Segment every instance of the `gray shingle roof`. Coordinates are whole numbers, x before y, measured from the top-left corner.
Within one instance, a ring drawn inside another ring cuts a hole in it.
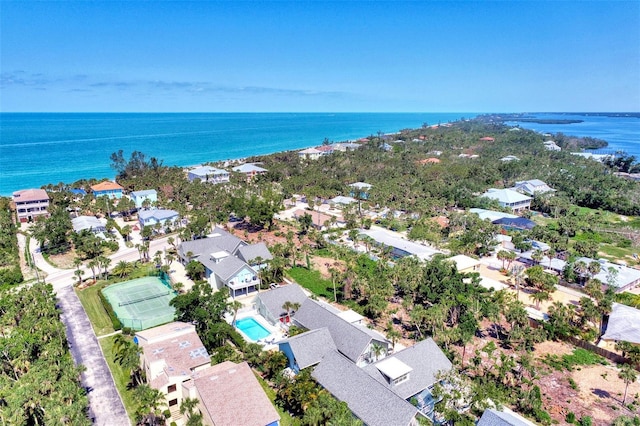
[[[360,368],[336,351],[329,351],[311,374],[318,382],[323,387],[339,400],[346,402],[352,413],[369,426],[409,425],[415,417],[418,411],[413,405],[401,398],[379,383]]]
[[[287,312],[282,307],[285,302],[288,301],[302,305],[307,298],[307,296],[298,284],[289,284],[271,290],[260,293],[256,298],[260,300],[270,313],[273,319],[277,319]]]
[[[139,218],[145,221],[151,218],[153,218],[158,221],[165,221],[169,219],[176,218],[179,216],[178,212],[174,210],[164,209],[153,209],[151,210],[143,210],[138,212]]]
[[[530,422],[516,414],[502,411],[498,411],[493,409],[487,409],[483,414],[479,421],[478,420],[477,426],[530,426],[534,424]]]
[[[327,327],[336,345],[338,350],[353,362],[358,362],[359,358],[367,348],[372,339],[380,339],[378,333],[371,333],[364,327],[359,327],[344,320],[317,302],[311,299],[306,299],[294,317],[294,321],[298,323],[303,327],[312,330],[324,327]]]
[[[606,331],[602,337],[604,339],[610,340],[627,341],[633,343],[640,344],[640,310],[618,303],[612,303],[612,309],[607,326]]]
[[[241,259],[249,264],[256,264],[252,262],[258,258],[262,258],[263,261],[271,260],[273,257],[264,242],[238,247],[236,255]]]
[[[211,253],[223,250],[231,254],[232,254],[237,250],[239,246],[246,245],[243,241],[237,237],[218,227],[216,227],[212,233],[205,238],[196,240],[182,242],[179,248],[179,252],[183,255],[190,251],[192,252],[195,257],[205,254],[209,255]]]
[[[363,369],[379,382],[404,399],[408,399],[437,382],[436,375],[439,370],[447,371],[452,368],[452,364],[442,351],[432,339],[428,338],[411,347],[404,349],[373,364],[368,365]],[[388,381],[376,366],[380,363],[390,358],[395,358],[412,368],[409,379],[396,385],[390,385]]]
[[[316,364],[320,362],[327,352],[336,350],[336,346],[327,328],[319,328],[321,329],[312,330],[295,336],[280,342],[279,345],[289,345],[299,368],[303,369]]]
[[[209,254],[203,254],[196,259],[223,281],[226,283],[237,273],[244,267],[250,268],[245,262],[233,256],[228,256],[217,263],[211,260]]]

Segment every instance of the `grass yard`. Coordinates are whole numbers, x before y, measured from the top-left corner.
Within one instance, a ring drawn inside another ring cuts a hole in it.
[[[276,410],[280,416],[280,426],[300,426],[300,420],[292,417],[288,412],[284,410],[275,403],[276,395],[275,390],[271,388],[263,378],[258,375],[254,373],[258,381],[269,399],[274,406]]]
[[[100,281],[94,285],[81,290],[77,289],[75,290],[87,314],[93,327],[95,334],[99,336],[115,332],[111,321],[98,295],[99,290],[110,284],[108,281]]]
[[[333,300],[333,285],[331,281],[323,279],[319,271],[315,270],[311,270],[301,267],[295,267],[288,270],[287,274],[300,285],[318,296],[324,297]]]
[[[121,366],[113,361],[114,356],[113,351],[114,336],[110,336],[99,340],[100,345],[114,379],[115,384],[119,394],[123,401],[127,413],[133,424],[135,424],[135,414],[136,404],[133,398],[133,391],[127,388],[130,381],[129,372],[124,370]]]

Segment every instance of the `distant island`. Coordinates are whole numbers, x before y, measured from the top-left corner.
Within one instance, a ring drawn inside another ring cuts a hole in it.
[[[486,123],[494,123],[517,122],[523,122],[543,124],[575,124],[583,122],[585,120],[567,119],[547,119],[534,117],[528,114],[516,113],[511,113],[509,114],[486,114],[476,117],[476,119]]]

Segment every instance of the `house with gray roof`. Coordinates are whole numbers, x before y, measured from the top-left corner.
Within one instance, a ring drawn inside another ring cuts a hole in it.
[[[191,182],[198,178],[202,182],[217,184],[218,183],[225,183],[229,182],[230,174],[228,171],[209,166],[200,166],[189,171],[187,176],[189,181]]]
[[[603,340],[616,341],[625,341],[636,344],[640,344],[640,310],[623,304],[613,303],[611,312],[606,325],[606,330],[602,338]]]
[[[521,181],[517,181],[515,185],[512,189],[527,195],[533,196],[537,194],[541,194],[551,192],[555,192],[555,190],[548,186],[544,181],[537,179],[533,179],[531,180]]]
[[[259,293],[254,300],[254,306],[257,312],[271,324],[274,325],[286,321],[287,311],[282,307],[287,301],[301,305],[308,298],[307,295],[298,284],[288,284],[270,290]]]
[[[512,210],[512,212],[516,213],[530,208],[532,198],[511,189],[499,189],[491,188],[481,196],[495,200],[503,207],[506,207]]]
[[[169,226],[178,221],[179,217],[179,213],[175,210],[163,209],[154,209],[152,210],[143,210],[138,212],[138,216],[139,222],[141,228],[145,226],[153,226],[159,222],[162,226]]]
[[[501,410],[491,409],[486,409],[476,426],[535,426],[535,424],[516,413],[510,410],[505,409]]]
[[[178,248],[178,253],[183,264],[185,264],[203,254],[209,254],[216,251],[225,251],[231,254],[235,253],[239,247],[246,245],[242,240],[219,227],[215,227],[212,233],[201,239],[188,241],[183,241]],[[192,256],[188,256],[189,252]]]
[[[373,378],[365,371],[354,364],[340,352],[331,350],[327,352],[320,363],[315,368],[312,375],[317,382],[337,399],[346,403],[353,414],[364,423],[369,426],[415,426],[419,424],[417,418],[422,415],[417,408],[393,392],[387,387]]]
[[[585,257],[580,257],[574,261],[577,262],[582,261],[587,265],[593,262],[598,262],[600,265],[600,272],[596,274],[593,278],[600,280],[604,284],[610,285],[615,288],[616,293],[623,292],[632,289],[640,284],[640,270],[623,265],[610,262],[604,259],[599,259],[597,260]]]
[[[429,338],[410,347],[406,348],[372,364],[365,366],[364,370],[377,381],[402,398],[409,401],[413,398],[418,402],[417,408],[428,416],[432,416],[436,401],[432,393],[433,386],[438,382],[437,373],[451,370],[452,364],[433,339]]]
[[[380,355],[376,355],[377,347],[382,347],[384,356],[390,350],[390,342],[380,333],[365,326],[351,323],[338,316],[338,311],[326,304],[310,299],[306,299],[295,314],[293,318],[293,323],[309,330],[313,330],[325,327],[329,330],[338,351],[359,367],[366,365],[376,360]]]
[[[327,328],[323,327],[315,330],[308,331],[279,342],[279,350],[284,353],[288,360],[288,366],[296,373],[305,368],[318,364],[323,358],[328,351],[335,351],[337,348]]]
[[[265,174],[268,170],[258,166],[253,163],[247,163],[231,168],[235,172],[244,174],[248,181],[259,175]]]
[[[79,216],[71,220],[74,232],[79,233],[84,230],[88,230],[95,234],[100,233],[106,232],[106,225],[100,220],[94,216]]]
[[[274,258],[263,241],[259,243],[239,246],[236,252],[237,257],[254,268],[255,269],[261,269],[267,266],[266,262]]]
[[[257,290],[260,283],[257,271],[238,258],[224,251],[219,251],[213,253],[200,255],[196,260],[205,265],[205,276],[212,287],[220,289],[225,286],[229,288],[232,298],[239,294],[244,294]]]

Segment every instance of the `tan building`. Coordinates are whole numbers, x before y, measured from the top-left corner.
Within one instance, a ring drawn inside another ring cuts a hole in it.
[[[31,222],[35,220],[39,217],[49,217],[50,215],[48,210],[50,200],[46,191],[41,189],[27,189],[14,192],[13,195],[12,200],[15,206],[18,221],[21,223]]]

